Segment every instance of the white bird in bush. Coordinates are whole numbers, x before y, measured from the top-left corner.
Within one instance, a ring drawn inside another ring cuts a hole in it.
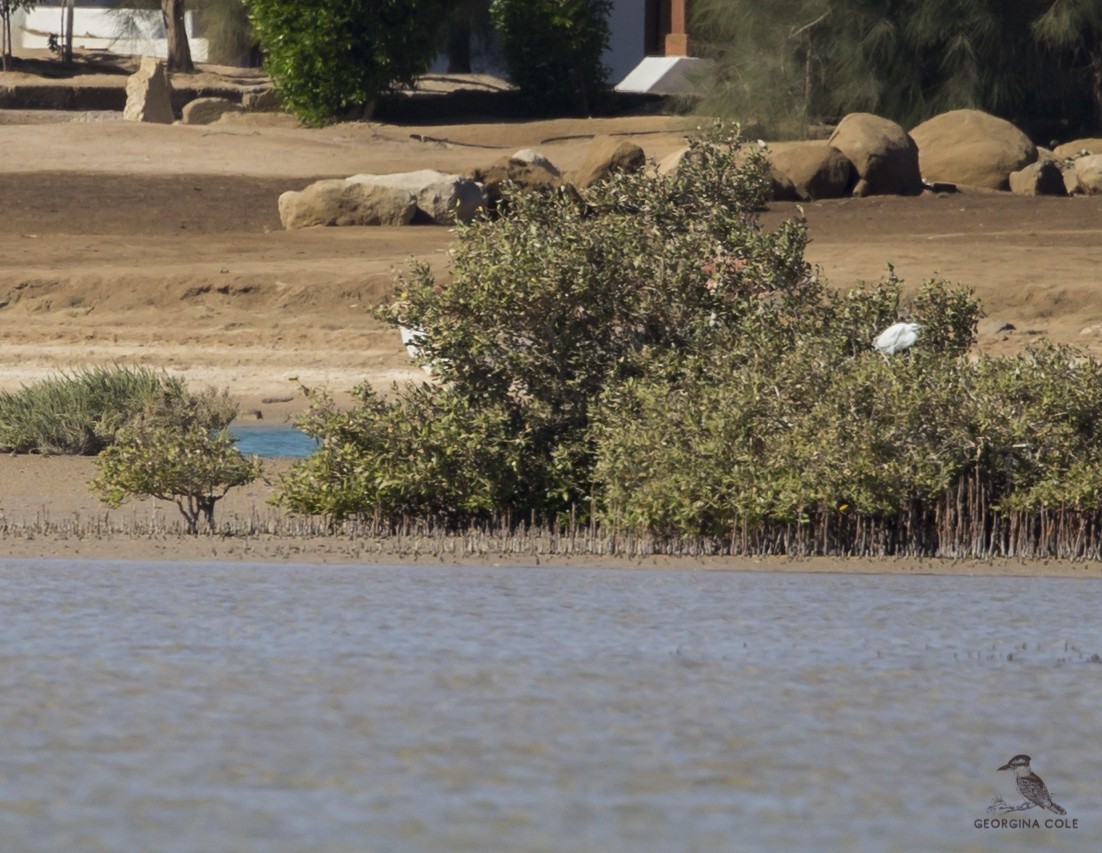
[[[399,325],[402,342],[412,360],[420,361],[420,344],[426,337],[425,332],[419,329],[406,327],[408,326]],[[421,366],[423,370],[431,375],[432,373],[431,367],[427,364],[422,363]]]
[[[910,348],[916,343],[920,324],[901,322],[892,325],[879,334],[873,344],[874,348],[886,357]]]

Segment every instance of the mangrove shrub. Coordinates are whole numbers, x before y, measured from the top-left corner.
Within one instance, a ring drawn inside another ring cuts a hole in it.
[[[262,473],[259,460],[245,458],[236,448],[227,426],[236,414],[236,406],[225,393],[211,389],[198,395],[185,391],[158,400],[134,417],[117,435],[115,441],[100,454],[96,461],[99,474],[88,484],[108,506],[117,507],[131,497],[151,497],[175,503],[184,517],[189,533],[198,533],[200,521],[213,531],[215,506],[231,488],[251,482]]]

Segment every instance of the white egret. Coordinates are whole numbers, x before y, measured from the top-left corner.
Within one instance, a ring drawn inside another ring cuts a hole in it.
[[[420,344],[426,337],[425,332],[419,329],[407,327],[403,325],[399,325],[402,342],[412,360],[417,361],[421,360]],[[427,364],[422,363],[421,366],[423,370],[431,375],[432,371],[431,367]]]
[[[920,324],[901,322],[892,325],[878,335],[873,344],[874,348],[886,357],[907,349],[911,347],[916,343]]]

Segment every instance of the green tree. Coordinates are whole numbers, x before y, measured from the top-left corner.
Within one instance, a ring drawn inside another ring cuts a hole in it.
[[[209,62],[248,67],[260,66],[262,59],[249,20],[248,8],[244,0],[200,0],[194,4],[203,35],[207,40]]]
[[[831,117],[858,110],[877,113],[909,126],[950,108],[978,108],[1000,115],[1037,134],[1067,132],[1097,125],[1102,115],[1102,11],[1095,0],[1025,0],[1011,4],[996,0],[930,0],[920,3],[885,3],[880,0],[806,0],[782,4],[765,4],[742,0],[700,0],[694,6],[694,30],[704,53],[716,60],[715,89],[701,104],[705,112],[759,120],[783,132],[793,131],[784,116]]]
[[[567,197],[517,193],[509,201],[510,216],[460,227],[450,280],[441,283],[428,267],[415,265],[394,302],[380,310],[385,319],[424,330],[421,354],[439,379],[439,384],[397,391],[390,402],[367,397],[353,415],[306,424],[323,445],[319,460],[299,465],[284,504],[297,511],[354,514],[441,513],[432,496],[448,492],[424,484],[468,483],[459,501],[448,499],[457,516],[478,505],[478,514],[548,515],[591,504],[592,447],[589,432],[592,407],[608,384],[640,371],[640,362],[650,350],[679,351],[764,306],[814,304],[822,295],[802,258],[806,232],[794,221],[771,233],[759,228],[755,214],[768,194],[765,159],[759,149],[744,150],[736,140],[696,139],[676,176],[618,175],[590,193],[591,209]]]
[[[6,72],[11,70],[12,54],[12,43],[11,18],[13,13],[21,9],[27,10],[32,9],[37,5],[36,0],[0,0],[0,59],[2,59],[2,70]]]
[[[830,19],[834,11],[830,0],[799,0],[783,3],[756,3],[749,0],[704,0],[693,5],[692,32],[704,55],[713,60],[715,69],[710,89],[700,105],[701,114],[737,116],[743,120],[756,122],[775,134],[805,133],[810,120],[822,112],[825,65],[829,59],[833,35]]]
[[[541,114],[560,113],[587,114],[596,108],[608,87],[607,72],[600,59],[608,45],[610,34],[608,20],[612,6],[611,0],[492,0],[491,14],[500,36],[503,56],[509,78],[519,89],[522,100],[529,112]]]
[[[1033,31],[1042,44],[1056,51],[1060,63],[1078,85],[1073,85],[1072,91],[1088,92],[1091,109],[1091,129],[1102,129],[1102,4],[1095,0],[1046,0],[1047,10],[1033,21]]]
[[[410,84],[426,70],[440,48],[440,32],[446,17],[447,0],[317,0],[308,4],[296,0],[249,0],[250,20],[266,58],[265,65],[287,107],[304,122],[317,125],[344,115],[368,116],[378,96],[395,84]]]
[[[107,505],[117,507],[130,497],[151,497],[175,503],[186,520],[188,533],[197,534],[201,520],[213,531],[215,505],[231,488],[247,484],[260,475],[261,465],[257,459],[247,459],[237,449],[227,428],[237,409],[225,394],[212,391],[197,395],[188,393],[160,402],[135,418],[97,458],[98,476],[88,483]]]

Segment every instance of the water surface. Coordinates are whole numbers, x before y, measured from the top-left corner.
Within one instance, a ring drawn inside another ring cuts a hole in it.
[[[1101,779],[1102,671],[1097,582],[1069,580],[436,567],[327,567],[24,561],[0,560],[0,721],[5,735],[0,782],[0,849],[23,851],[734,851],[1085,850],[1102,841],[1098,796]],[[1021,802],[1001,765],[1018,752],[1026,752],[1079,829],[981,830],[972,825],[995,795]]]
[[[263,426],[242,426],[234,425],[229,430],[236,440],[237,449],[246,456],[254,455],[265,458],[300,458],[308,456],[318,447],[315,441],[297,428],[286,426],[271,427]]]

